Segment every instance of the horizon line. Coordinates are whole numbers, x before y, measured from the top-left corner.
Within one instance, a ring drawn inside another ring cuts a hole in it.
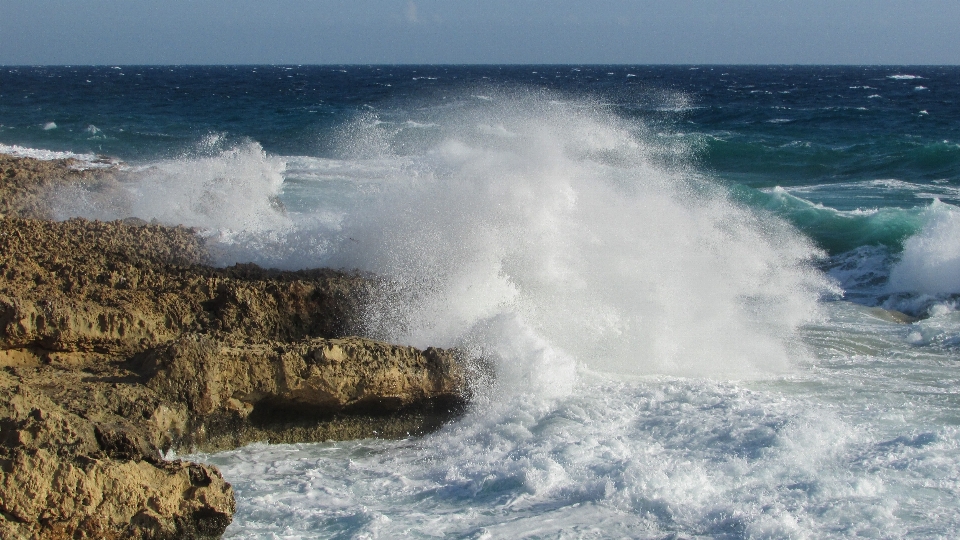
[[[381,63],[377,62],[369,63],[246,63],[235,63],[94,63],[90,64],[78,63],[0,64],[0,68],[85,67],[324,67],[328,66],[333,67],[502,67],[545,66],[568,67],[602,66],[645,67],[874,67],[878,68],[889,67],[960,67],[960,64],[916,64],[912,63],[902,64],[869,63],[855,64],[833,63],[665,63],[661,62],[645,63],[496,63]]]

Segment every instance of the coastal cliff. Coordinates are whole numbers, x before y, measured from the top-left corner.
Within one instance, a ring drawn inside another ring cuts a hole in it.
[[[254,441],[291,442],[403,435],[429,430],[460,410],[466,398],[466,370],[456,351],[398,346],[351,335],[358,329],[364,301],[374,291],[370,276],[324,269],[294,272],[267,270],[250,264],[218,269],[209,265],[202,239],[189,229],[151,224],[135,219],[104,223],[81,219],[56,222],[43,194],[63,183],[113,183],[112,170],[75,171],[70,161],[42,161],[0,155],[0,507],[0,536],[7,538],[218,538],[230,522],[235,506],[232,489],[214,467],[161,457],[171,450],[221,450]]]

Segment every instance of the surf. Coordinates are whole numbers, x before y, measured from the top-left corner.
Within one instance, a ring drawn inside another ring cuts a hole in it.
[[[201,228],[220,264],[247,262],[282,268],[329,266],[370,272],[382,278],[382,290],[368,306],[364,332],[387,340],[420,346],[457,346],[494,359],[505,373],[517,368],[531,387],[569,386],[577,367],[614,373],[750,378],[789,371],[803,351],[796,339],[797,328],[817,316],[817,299],[836,287],[811,264],[824,253],[783,220],[735,201],[723,187],[692,165],[693,149],[681,139],[659,136],[641,122],[625,120],[597,101],[529,90],[485,92],[483,101],[466,92],[455,107],[425,107],[402,122],[385,121],[375,114],[362,115],[341,129],[336,158],[317,160],[267,155],[255,141],[208,155],[152,163],[122,188],[127,202],[119,208],[64,206],[64,214],[103,218],[125,214]],[[288,163],[297,163],[298,172],[283,178]]]

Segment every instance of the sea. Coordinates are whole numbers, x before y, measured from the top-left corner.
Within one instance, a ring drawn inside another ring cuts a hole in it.
[[[112,188],[78,185],[50,194],[59,218],[117,219],[131,217],[198,228],[218,265],[246,262],[283,269],[330,267],[369,272],[384,279],[357,332],[398,343],[459,348],[493,367],[473,382],[474,397],[464,414],[428,434],[403,438],[274,445],[263,442],[224,452],[175,455],[215,464],[235,489],[238,509],[225,539],[386,538],[955,538],[960,524],[960,68],[927,66],[296,66],[258,66],[0,67],[0,153],[49,158],[74,157],[74,167],[116,167],[124,174]]]

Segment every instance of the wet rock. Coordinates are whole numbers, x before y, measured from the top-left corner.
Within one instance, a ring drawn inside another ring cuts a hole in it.
[[[921,319],[896,310],[885,309],[880,307],[872,307],[867,309],[867,312],[877,318],[885,321],[900,324],[911,324],[920,320]]]

